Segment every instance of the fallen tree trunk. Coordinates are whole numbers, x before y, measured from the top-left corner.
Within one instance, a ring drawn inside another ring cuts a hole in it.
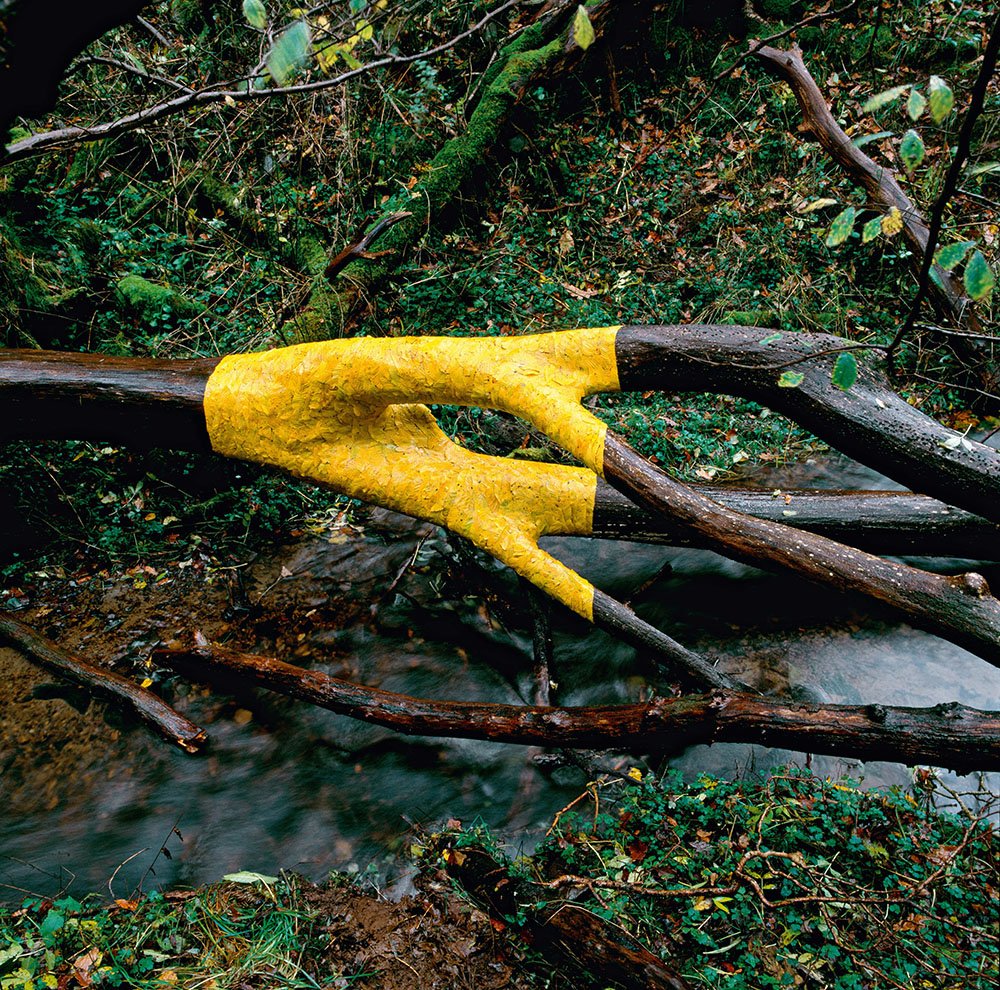
[[[516,925],[532,947],[558,965],[570,967],[580,978],[597,987],[615,986],[631,990],[689,990],[690,985],[670,967],[622,929],[567,899],[553,900],[552,890],[520,877],[513,877],[509,869],[480,847],[452,848],[445,837],[433,847],[442,856],[447,874],[456,881],[499,922]]]
[[[73,655],[39,634],[11,615],[0,611],[0,641],[6,641],[42,667],[101,696],[114,705],[142,721],[164,738],[190,753],[197,753],[206,740],[205,731],[177,712],[158,697],[129,679],[109,670],[97,667]]]
[[[725,691],[674,698],[658,698],[643,704],[583,707],[548,707],[426,700],[360,685],[280,661],[215,645],[184,650],[156,649],[153,661],[195,677],[212,672],[234,674],[265,688],[356,719],[381,725],[406,734],[450,737],[565,748],[677,751],[698,743],[743,742],[854,758],[942,766],[961,772],[1000,769],[1000,712],[984,712],[951,703],[926,709],[873,705],[802,704],[761,698],[747,692]]]

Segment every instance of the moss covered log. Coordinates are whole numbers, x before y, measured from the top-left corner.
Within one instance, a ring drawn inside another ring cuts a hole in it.
[[[573,39],[571,22],[557,16],[540,20],[518,34],[500,53],[493,67],[484,74],[480,97],[464,131],[447,142],[426,165],[422,177],[402,199],[398,197],[385,204],[385,216],[404,208],[413,214],[384,233],[375,246],[378,257],[357,259],[343,268],[331,284],[325,280],[318,280],[305,306],[282,327],[281,338],[292,344],[340,337],[350,317],[369,291],[391,274],[437,216],[446,207],[477,165],[483,162],[500,137],[515,105],[531,85],[563,73],[574,67],[585,53]],[[606,34],[618,9],[613,0],[600,0],[589,5],[589,15],[598,39]]]

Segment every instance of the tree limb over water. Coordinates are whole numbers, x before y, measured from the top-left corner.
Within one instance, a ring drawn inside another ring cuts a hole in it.
[[[746,692],[721,691],[677,698],[656,698],[644,704],[577,707],[528,706],[429,700],[360,685],[270,658],[215,645],[184,650],[155,650],[154,661],[193,677],[222,672],[236,675],[265,688],[341,714],[410,735],[477,739],[526,745],[673,752],[698,743],[743,742],[853,758],[945,766],[958,772],[1000,769],[1000,712],[984,712],[955,704],[921,708],[869,705],[806,704],[762,698]]]

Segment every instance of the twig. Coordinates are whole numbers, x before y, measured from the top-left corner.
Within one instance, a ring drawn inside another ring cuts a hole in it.
[[[4,161],[9,162],[54,148],[107,138],[150,124],[163,117],[189,109],[224,102],[254,102],[298,94],[319,92],[339,86],[358,76],[386,67],[404,65],[436,56],[450,49],[466,38],[480,31],[490,22],[521,1],[507,0],[504,4],[483,16],[476,24],[445,42],[411,55],[390,55],[359,66],[331,78],[282,87],[255,90],[249,78],[245,89],[234,88],[231,82],[218,87],[206,87],[110,121],[90,126],[72,126],[35,134],[7,146]]]
[[[1000,46],[1000,13],[998,13],[993,25],[983,58],[983,63],[973,86],[970,102],[963,121],[955,154],[950,164],[941,192],[933,206],[927,241],[918,277],[918,287],[906,319],[893,338],[886,351],[886,359],[890,372],[893,366],[895,354],[902,341],[912,332],[917,316],[929,289],[930,274],[946,208],[954,193],[966,160],[970,153],[973,128],[982,112],[987,91],[995,70]]]
[[[92,55],[83,56],[66,72],[71,73],[77,68],[84,65],[95,64],[107,65],[137,76],[148,81],[154,81],[178,90],[187,94],[193,94],[194,90],[177,80],[149,72],[137,65],[133,65],[111,57]]]
[[[165,47],[171,47],[172,42],[149,21],[140,15],[135,18],[136,23],[144,29],[158,42]]]

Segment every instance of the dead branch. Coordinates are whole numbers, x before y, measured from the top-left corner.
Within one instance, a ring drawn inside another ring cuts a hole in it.
[[[121,420],[119,405],[147,418],[168,437],[171,416],[182,425],[174,445],[205,444],[207,431],[199,409],[209,378],[214,384],[211,445],[219,453],[275,465],[361,499],[438,523],[465,536],[580,614],[673,666],[685,679],[715,687],[734,687],[723,674],[544,553],[536,541],[550,532],[592,534],[596,496],[593,476],[575,469],[486,457],[458,448],[443,434],[421,401],[501,408],[534,424],[648,510],[724,554],[754,564],[782,568],[844,591],[858,591],[888,605],[913,622],[1000,664],[1000,606],[979,574],[942,577],[878,558],[817,535],[737,513],[675,481],[639,457],[579,405],[580,395],[604,389],[695,389],[738,393],[776,408],[851,454],[910,484],[995,520],[1000,512],[1000,453],[945,429],[910,406],[889,389],[883,373],[862,365],[858,381],[847,393],[830,384],[830,365],[839,337],[774,333],[757,328],[692,326],[606,328],[518,338],[347,340],[229,358],[222,362],[149,363],[24,352],[0,352],[0,400],[14,406],[2,429],[11,435],[87,436],[82,430]],[[810,356],[798,388],[780,388],[774,365]],[[471,497],[493,506],[486,513],[465,506]]]
[[[692,483],[691,489],[734,511],[810,531],[873,554],[899,556],[939,556],[989,560],[1000,560],[1000,525],[928,497],[900,491],[842,491],[805,489],[765,490]],[[604,482],[598,482],[592,533],[594,537],[678,546],[705,545],[695,532],[670,519],[650,513]]]
[[[521,0],[507,0],[502,5],[484,15],[475,25],[440,44],[415,54],[407,55],[391,54],[329,78],[287,86],[259,89],[254,88],[252,78],[245,87],[224,83],[191,91],[115,119],[87,126],[69,126],[37,133],[7,145],[1,161],[5,164],[38,154],[114,137],[148,125],[169,116],[192,110],[220,104],[255,102],[332,89],[342,85],[355,77],[381,69],[403,65],[437,56],[477,33]],[[133,0],[119,0],[118,5],[125,9],[142,7],[146,3]]]
[[[859,359],[859,378],[847,392],[832,385],[831,376],[836,350],[847,342],[831,334],[780,333],[762,328],[695,324],[658,326],[626,326],[618,332],[616,343],[621,390],[702,391],[736,395],[756,401],[788,417],[843,452],[913,490],[1000,523],[1000,452],[943,426],[909,404],[893,390],[884,372],[875,362]],[[781,387],[777,367],[813,355],[812,359],[798,365],[805,378],[796,388]]]
[[[156,649],[153,661],[195,677],[208,673],[232,673],[267,689],[331,711],[407,734],[477,739],[518,744],[568,748],[676,751],[698,743],[743,742],[871,760],[942,766],[961,772],[1000,769],[1000,712],[983,712],[955,704],[922,709],[887,706],[801,704],[762,698],[747,692],[725,691],[674,698],[658,698],[643,704],[582,707],[545,707],[428,700],[363,686],[280,661],[215,645],[184,650]]]
[[[161,699],[129,679],[115,672],[97,667],[63,649],[8,613],[0,612],[0,641],[6,641],[42,667],[103,697],[116,706],[140,719],[161,736],[190,753],[197,753],[206,740],[206,732],[169,706]]]
[[[796,47],[786,51],[765,46],[754,52],[768,70],[789,85],[797,99],[804,117],[801,129],[808,132],[849,176],[863,187],[873,201],[885,210],[895,207],[902,215],[904,235],[911,246],[918,266],[924,258],[929,240],[929,228],[920,211],[899,185],[891,170],[877,164],[855,145],[839,125],[803,61],[801,50]],[[960,282],[950,273],[935,264],[931,290],[941,310],[952,318],[958,326],[979,332],[979,324],[971,308],[971,301],[965,296]]]

